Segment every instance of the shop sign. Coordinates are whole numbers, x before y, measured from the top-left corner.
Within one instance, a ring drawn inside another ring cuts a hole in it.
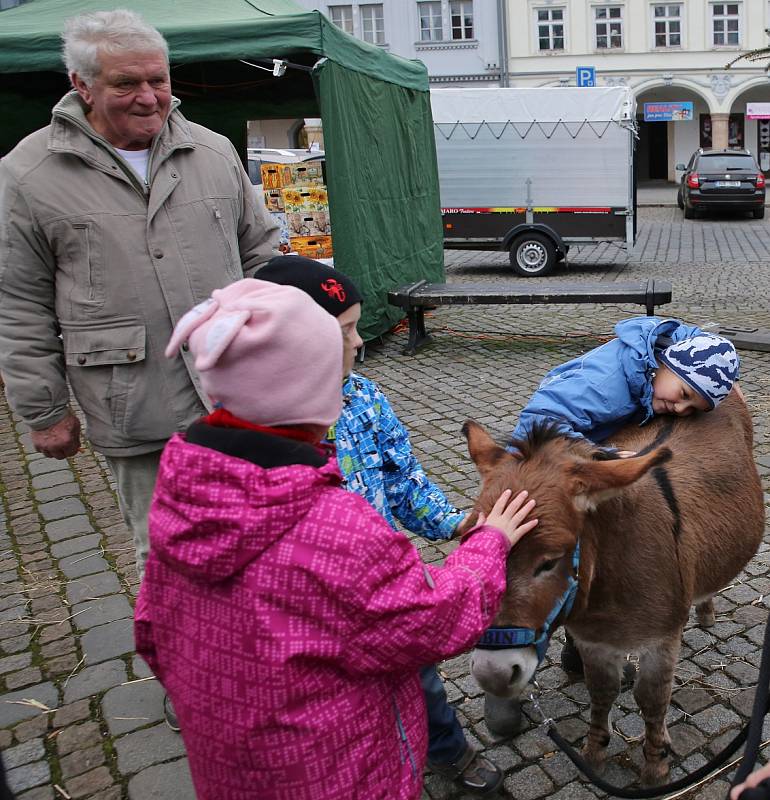
[[[746,110],[746,117],[749,119],[770,119],[770,103],[762,102],[757,102],[753,103],[747,103]]]
[[[657,121],[686,121],[693,120],[693,102],[689,101],[684,101],[680,102],[644,103],[644,120],[648,122]]]

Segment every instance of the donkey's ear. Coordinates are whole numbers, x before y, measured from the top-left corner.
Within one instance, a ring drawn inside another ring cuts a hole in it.
[[[567,470],[575,506],[580,510],[593,510],[602,502],[617,494],[623,489],[636,481],[654,467],[668,460],[672,456],[669,448],[658,448],[643,456],[623,458],[605,461],[579,461],[571,465]]]
[[[463,426],[462,431],[467,440],[470,455],[482,477],[486,477],[491,472],[503,461],[507,459],[514,461],[514,457],[496,443],[483,427],[472,420],[467,420]]]

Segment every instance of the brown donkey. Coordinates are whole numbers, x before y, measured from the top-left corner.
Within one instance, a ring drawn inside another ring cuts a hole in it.
[[[764,514],[761,485],[752,454],[752,424],[746,405],[732,393],[716,410],[688,418],[660,417],[646,427],[627,426],[611,442],[621,449],[637,451],[635,458],[609,458],[584,440],[568,439],[546,429],[536,430],[528,441],[518,442],[518,458],[498,446],[478,424],[469,421],[464,427],[470,453],[484,481],[475,509],[486,513],[504,488],[527,489],[537,502],[538,527],[518,544],[507,564],[507,592],[493,628],[481,642],[493,649],[474,649],[471,670],[483,690],[501,697],[517,697],[532,678],[553,627],[564,622],[580,648],[591,702],[591,723],[583,753],[596,768],[603,765],[609,740],[609,711],[620,690],[620,668],[627,652],[639,653],[639,672],[633,692],[645,721],[643,782],[656,783],[667,778],[669,738],[665,722],[682,631],[694,602],[700,625],[714,624],[712,596],[734,578],[754,554],[763,536]],[[577,594],[569,594],[577,576]]]

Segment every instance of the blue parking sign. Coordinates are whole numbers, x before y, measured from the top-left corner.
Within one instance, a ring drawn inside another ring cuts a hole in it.
[[[579,87],[596,87],[596,68],[593,66],[578,66],[576,69],[576,85]]]

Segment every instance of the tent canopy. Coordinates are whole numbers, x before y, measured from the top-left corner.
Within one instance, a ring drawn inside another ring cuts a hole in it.
[[[422,63],[397,57],[346,34],[317,12],[308,12],[289,0],[219,0],[209,5],[196,0],[35,0],[0,14],[0,73],[5,73],[0,99],[4,125],[0,135],[0,152],[7,152],[25,135],[49,122],[51,108],[68,87],[61,58],[60,34],[65,19],[82,12],[131,7],[162,32],[169,43],[173,92],[182,99],[182,111],[188,118],[227,135],[244,156],[247,120],[320,115],[323,121],[335,265],[358,283],[365,297],[360,330],[365,341],[387,331],[402,313],[386,303],[388,289],[423,278],[438,282],[444,277],[441,221],[427,73]],[[306,66],[306,71],[290,68],[282,79],[241,62],[275,58]]]

